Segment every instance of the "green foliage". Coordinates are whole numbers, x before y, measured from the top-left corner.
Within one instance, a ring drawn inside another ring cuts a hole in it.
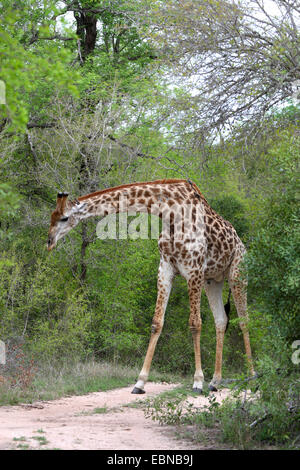
[[[277,337],[276,342],[273,335],[272,355],[269,351],[263,354],[258,362],[259,378],[255,380],[252,387],[257,393],[251,398],[248,390],[248,399],[241,398],[245,396],[242,382],[233,395],[241,397],[237,400],[232,400],[222,406],[215,417],[222,423],[222,440],[237,443],[242,448],[253,448],[256,442],[261,442],[275,443],[281,446],[293,448],[297,440],[297,430],[299,418],[299,397],[300,385],[299,378],[291,359],[291,350],[283,338]],[[269,347],[269,338],[265,338],[263,342],[267,351]]]
[[[54,35],[54,24],[51,18],[57,12],[56,1],[44,2],[42,7],[38,1],[18,2],[13,5],[6,0],[1,3],[1,26],[0,30],[1,40],[0,44],[1,62],[1,72],[0,77],[6,85],[6,105],[0,105],[0,119],[7,119],[10,123],[10,130],[24,131],[29,118],[30,107],[38,107],[40,111],[47,105],[56,91],[61,90],[76,93],[74,82],[77,74],[67,68],[71,57],[69,51],[54,41],[46,41],[36,44],[35,40],[38,36],[45,37],[50,37]]]
[[[8,183],[1,183],[0,186],[0,209],[2,216],[2,218],[6,216],[6,217],[10,217],[14,215],[19,206],[20,202],[20,198],[19,196]]]
[[[0,335],[4,341],[20,336],[28,338],[27,345],[37,358],[61,357],[63,355],[82,356],[88,355],[90,351],[88,345],[90,318],[85,298],[79,289],[72,289],[70,283],[64,283],[64,270],[58,270],[51,260],[40,260],[32,265],[33,260],[17,255],[9,259],[6,254],[2,252],[0,277],[1,305],[2,314]]]
[[[291,352],[283,339],[278,338],[273,347],[272,358],[267,354],[262,355],[257,365],[259,372],[259,377],[251,382],[243,377],[238,378],[232,387],[231,394],[220,404],[217,400],[215,395],[204,391],[205,396],[207,396],[207,403],[200,408],[185,400],[191,391],[179,389],[147,401],[145,405],[145,416],[159,422],[163,425],[180,425],[180,435],[184,436],[186,429],[193,429],[193,439],[199,442],[203,442],[203,433],[205,436],[205,429],[212,428],[219,448],[220,442],[233,444],[237,449],[253,449],[261,445],[274,445],[285,448],[299,448],[298,429],[300,406],[299,398],[300,384],[298,376],[290,359]],[[267,336],[263,342],[265,347],[269,347],[269,339]]]
[[[248,265],[251,288],[255,291],[256,301],[266,313],[271,314],[275,326],[288,340],[297,339],[300,330],[299,291],[300,274],[299,261],[300,234],[299,227],[299,180],[297,174],[297,157],[296,148],[298,141],[294,142],[287,136],[281,147],[272,152],[271,170],[273,178],[271,192],[268,191],[262,205],[262,213],[257,231],[252,242]]]

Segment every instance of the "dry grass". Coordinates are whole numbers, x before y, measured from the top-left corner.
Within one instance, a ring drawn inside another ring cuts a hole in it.
[[[58,363],[46,363],[37,365],[31,383],[24,386],[23,382],[12,384],[8,377],[0,383],[0,405],[17,404],[23,402],[31,403],[38,400],[51,400],[59,398],[63,396],[78,395],[82,395],[97,391],[104,391],[134,384],[137,379],[139,372],[139,368],[105,362],[97,362],[93,360],[82,362],[76,362],[69,360],[65,360]],[[172,382],[175,379],[153,371],[149,380],[154,380],[159,381],[163,380]]]

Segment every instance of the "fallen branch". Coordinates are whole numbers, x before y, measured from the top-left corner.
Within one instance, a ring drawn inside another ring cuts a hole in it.
[[[262,377],[263,374],[256,374],[253,376],[251,376],[244,379],[223,379],[222,382],[223,385],[229,385],[227,384],[238,382],[238,384],[234,387],[236,388],[240,385],[246,383],[251,382],[249,381],[255,380],[258,378]]]
[[[29,129],[34,128],[39,128],[43,129],[55,127],[56,125],[56,123],[55,122],[45,123],[38,123],[30,122],[27,124],[27,128]]]
[[[252,428],[264,421],[270,416],[271,416],[271,414],[266,412],[261,418],[259,418],[251,423],[249,426],[249,428]]]

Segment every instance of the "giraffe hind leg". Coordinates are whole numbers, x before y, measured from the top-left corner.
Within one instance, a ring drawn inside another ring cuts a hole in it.
[[[244,342],[248,366],[250,371],[251,375],[255,375],[253,364],[250,342],[248,327],[248,323],[247,300],[247,280],[242,277],[239,270],[238,266],[239,262],[232,264],[229,275],[229,283],[232,293],[237,312],[240,319],[240,327],[242,331]]]
[[[205,281],[205,290],[208,301],[213,314],[215,324],[216,332],[216,345],[215,368],[214,374],[209,386],[210,391],[217,391],[217,386],[221,383],[222,377],[222,367],[223,349],[224,337],[226,329],[228,324],[228,320],[223,303],[222,294],[223,286],[223,282],[218,282],[214,280],[210,280],[209,282]]]

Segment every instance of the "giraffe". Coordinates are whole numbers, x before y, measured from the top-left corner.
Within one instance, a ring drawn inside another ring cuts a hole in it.
[[[157,284],[157,301],[152,323],[150,340],[142,368],[132,393],[137,394],[145,393],[144,387],[148,379],[150,368],[156,345],[163,327],[165,313],[174,277],[179,274],[187,280],[190,308],[189,324],[193,341],[195,360],[195,368],[193,391],[200,394],[203,388],[204,378],[201,364],[200,341],[202,322],[200,312],[201,293],[204,288],[214,318],[216,331],[216,350],[214,374],[208,388],[215,392],[222,379],[222,362],[224,335],[229,322],[223,306],[222,293],[224,281],[228,280],[240,321],[248,365],[251,375],[254,375],[248,327],[246,280],[242,273],[241,264],[246,251],[233,226],[214,211],[194,183],[184,179],[165,179],[147,182],[138,182],[105,189],[79,197],[74,201],[69,200],[67,193],[58,193],[56,209],[52,213],[47,245],[49,252],[55,247],[58,240],[64,236],[83,219],[95,216],[105,216],[112,213],[133,211],[154,214],[162,219],[162,229],[158,242],[160,257]]]

